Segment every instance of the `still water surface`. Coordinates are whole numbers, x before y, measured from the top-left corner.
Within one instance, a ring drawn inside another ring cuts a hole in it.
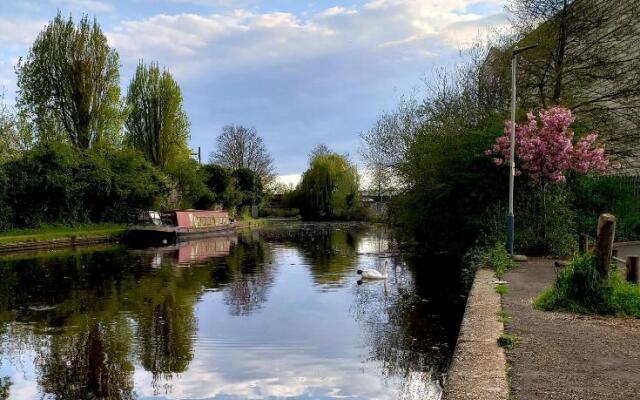
[[[74,251],[0,260],[0,399],[243,399],[247,398],[346,399],[438,399],[460,320],[461,303],[456,284],[450,285],[441,260],[397,252],[397,244],[384,227],[347,224],[290,224],[239,233],[232,237],[202,239],[157,249],[131,250],[122,247]],[[389,260],[389,281],[358,284],[357,268],[382,268],[383,260]]]

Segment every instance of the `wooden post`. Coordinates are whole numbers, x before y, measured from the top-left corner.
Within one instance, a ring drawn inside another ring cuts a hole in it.
[[[595,252],[597,267],[601,277],[603,280],[608,278],[611,260],[615,231],[615,216],[606,213],[599,216],[598,222]]]
[[[640,256],[629,256],[626,263],[627,269],[627,281],[635,283],[640,285]]]
[[[587,236],[584,234],[580,234],[578,239],[579,253],[580,254],[585,254],[587,251]]]

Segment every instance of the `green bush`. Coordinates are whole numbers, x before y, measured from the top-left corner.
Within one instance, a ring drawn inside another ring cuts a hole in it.
[[[618,240],[640,240],[640,214],[638,206],[639,201],[634,192],[634,185],[640,185],[640,179],[622,176],[608,176],[586,175],[584,176],[577,176],[569,181],[570,199],[576,213],[576,228],[578,232],[594,235],[597,224],[598,216],[603,213],[611,213],[616,216],[616,236]]]
[[[217,196],[219,196],[227,190],[232,184],[231,172],[226,168],[220,165],[216,164],[206,164],[202,167],[204,172],[204,181],[208,188]]]
[[[270,208],[266,207],[260,209],[259,214],[262,217],[286,218],[291,218],[299,216],[300,214],[299,210],[294,208]]]
[[[63,223],[75,222],[81,218],[81,202],[82,194],[80,190],[82,184],[73,178],[80,169],[80,160],[79,151],[67,145],[53,143],[40,146],[17,159],[7,162],[4,167],[8,180],[9,188],[7,202],[12,211],[13,216],[11,225],[19,227],[30,227],[53,221]]]
[[[484,153],[502,132],[501,121],[491,121],[473,131],[468,131],[461,135],[440,135],[427,132],[418,134],[408,153],[407,159],[402,167],[404,180],[411,183],[406,190],[391,199],[389,206],[389,217],[413,238],[434,250],[449,249],[459,253],[465,251],[477,241],[479,234],[485,225],[485,212],[508,195],[507,188],[508,178],[505,169],[496,167]]]
[[[177,206],[181,208],[189,208],[208,209],[212,207],[215,202],[215,196],[209,189],[205,182],[207,175],[206,171],[200,167],[197,161],[189,158],[174,160],[174,164],[166,169],[167,173],[176,184],[179,192],[179,201]]]
[[[154,208],[167,192],[166,178],[137,152],[129,150],[113,150],[95,149],[82,151],[65,144],[49,144],[41,145],[4,164],[3,168],[4,174],[0,175],[0,225],[3,229],[29,227],[37,227],[44,224],[54,224],[69,225],[104,221],[123,222],[140,209]]]
[[[507,284],[503,283],[500,283],[495,286],[495,292],[502,296],[506,295],[509,291],[509,287]]]
[[[109,151],[106,155],[112,174],[111,191],[110,189],[108,204],[103,215],[102,221],[126,222],[131,218],[132,214],[141,209],[157,209],[164,198],[168,196],[170,188],[167,179],[162,172],[155,167],[138,152],[133,150],[125,149]]]
[[[253,205],[259,205],[263,198],[263,193],[264,189],[260,177],[254,172],[247,168],[240,168],[232,172],[231,175],[234,188],[241,194],[240,207],[250,207]]]
[[[203,176],[204,182],[214,197],[214,202],[221,205],[226,209],[233,213],[245,206],[252,206],[255,193],[255,202],[259,205],[263,198],[264,190],[262,183],[255,173],[247,169],[241,169],[234,171],[217,164],[208,164],[203,167]]]
[[[496,271],[496,276],[501,277],[509,270],[515,267],[515,263],[509,255],[503,243],[498,242],[494,247],[489,253],[489,266]]]
[[[536,299],[534,306],[539,309],[548,311],[557,310],[588,314],[590,313],[619,315],[640,318],[640,287],[624,281],[622,279],[617,271],[612,271],[607,281],[602,281],[596,268],[594,255],[586,254],[577,257],[560,272],[553,286],[547,289]]]
[[[576,246],[575,214],[572,209],[566,188],[562,185],[557,185],[547,188],[546,193],[541,193],[527,184],[527,187],[520,187],[516,203],[516,234],[515,245],[518,252],[530,255],[545,255],[568,256],[574,253]]]
[[[519,337],[512,335],[504,333],[499,336],[497,340],[497,344],[501,347],[507,349],[511,349],[521,340]]]
[[[8,179],[4,172],[4,168],[0,164],[0,232],[3,227],[7,227],[11,219],[11,213],[12,211],[7,202],[7,194],[10,189]]]
[[[473,248],[465,255],[463,264],[478,267],[488,267],[494,270],[497,277],[501,277],[509,270],[515,267],[516,264],[509,255],[503,243],[497,241],[493,247],[487,246]]]

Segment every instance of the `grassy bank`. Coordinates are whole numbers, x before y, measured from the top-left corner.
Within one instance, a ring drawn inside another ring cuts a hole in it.
[[[554,284],[543,292],[534,302],[535,308],[547,311],[564,311],[583,314],[598,314],[622,316],[640,318],[640,288],[634,284],[625,281],[617,270],[612,270],[606,280],[601,279],[596,267],[596,262],[594,256],[590,254],[584,254],[577,257],[559,273]]]
[[[127,227],[123,224],[103,223],[105,224],[95,224],[72,226],[45,226],[35,229],[26,229],[12,230],[0,233],[0,244],[41,241],[66,238],[75,236],[80,237],[110,235],[116,235],[124,232]]]

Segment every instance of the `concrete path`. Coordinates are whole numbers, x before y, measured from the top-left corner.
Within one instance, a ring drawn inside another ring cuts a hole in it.
[[[546,399],[569,400],[599,400],[618,399],[623,400],[640,399],[640,320],[605,317],[592,317],[537,311],[532,308],[533,301],[544,288],[552,283],[556,275],[552,260],[542,259],[532,259],[506,274],[504,278],[510,283],[510,291],[503,299],[503,307],[512,317],[505,327],[507,332],[521,337],[522,341],[506,354],[511,368],[510,373],[512,393],[517,400],[542,400]]]
[[[619,243],[614,246],[618,251],[618,257],[625,259],[628,256],[640,256],[640,242],[628,242],[624,243]]]
[[[503,324],[497,320],[497,313],[501,309],[500,296],[495,292],[493,282],[495,280],[493,271],[486,269],[479,269],[476,274],[474,283],[468,297],[465,313],[452,362],[450,366],[443,396],[443,400],[502,400],[507,399],[508,393],[504,351],[497,345],[497,339],[502,332]]]

